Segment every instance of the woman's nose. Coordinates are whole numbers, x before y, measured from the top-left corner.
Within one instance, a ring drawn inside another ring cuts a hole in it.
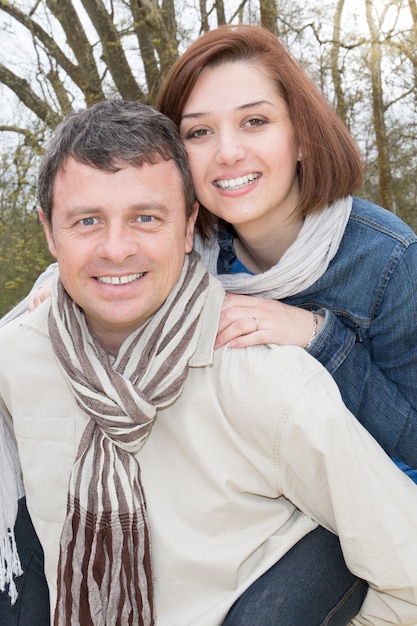
[[[241,161],[246,156],[246,149],[242,140],[242,138],[238,133],[230,131],[225,131],[218,135],[217,144],[216,160],[218,164],[232,165],[237,162]]]

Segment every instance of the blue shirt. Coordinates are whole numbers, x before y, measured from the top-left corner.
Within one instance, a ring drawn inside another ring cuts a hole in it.
[[[305,291],[282,300],[287,304],[319,311],[324,317],[324,324],[309,351],[331,374],[337,382],[345,404],[403,470],[417,483],[417,465],[417,236],[408,226],[392,213],[367,201],[354,197],[350,217],[338,250],[324,275]],[[219,274],[240,272],[245,269],[236,257],[233,245],[233,228],[219,231],[220,251],[217,268]]]

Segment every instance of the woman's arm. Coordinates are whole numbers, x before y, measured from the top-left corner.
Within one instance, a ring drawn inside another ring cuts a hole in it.
[[[411,245],[403,252],[389,278],[381,287],[378,293],[378,300],[368,333],[363,333],[359,327],[355,331],[347,327],[330,309],[320,309],[316,334],[308,350],[333,376],[338,385],[346,405],[383,447],[390,456],[398,458],[413,468],[417,467],[417,245]],[[216,347],[228,343],[233,348],[265,343],[306,347],[314,329],[312,313],[301,308],[272,300],[257,297],[228,294],[223,308]],[[366,298],[366,283],[363,287]]]
[[[362,343],[355,341],[355,334],[343,325],[331,312],[327,310],[323,333],[316,345],[312,346],[311,353],[330,371],[338,385],[346,405],[365,427],[377,440],[389,455],[400,459],[412,467],[417,468],[417,384],[414,390],[407,389],[408,396],[398,378],[402,371],[405,377],[414,375],[417,383],[417,359],[412,357],[413,365],[401,359],[398,363],[398,372],[392,372],[390,367],[389,374],[396,379],[392,380],[378,366],[372,358],[370,350]],[[334,343],[339,359],[333,358],[326,358]],[[320,344],[326,344],[326,348],[320,351]]]
[[[398,458],[412,467],[417,468],[417,288],[416,284],[417,260],[417,245],[412,245],[405,251],[382,292],[368,333],[362,333],[360,328],[356,332],[346,327],[331,311],[326,310],[323,325],[309,352],[325,366],[335,379],[347,406],[391,456]]]

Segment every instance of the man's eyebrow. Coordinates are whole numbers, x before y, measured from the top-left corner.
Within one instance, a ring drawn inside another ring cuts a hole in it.
[[[129,210],[134,211],[138,211],[142,212],[147,211],[156,212],[160,213],[165,214],[169,213],[169,208],[166,204],[162,204],[158,202],[153,202],[140,202],[132,204],[129,208]]]
[[[135,202],[128,206],[128,210],[133,212],[136,211],[156,211],[162,213],[166,213],[169,211],[169,207],[165,204],[157,202],[148,202]],[[81,205],[68,209],[67,216],[71,217],[75,217],[81,214],[88,215],[93,215],[107,210],[99,205],[95,206],[83,206]]]
[[[241,105],[236,108],[237,111],[251,108],[255,108],[266,104],[270,106],[275,106],[270,101],[266,100],[258,100],[260,101],[255,101],[247,103]],[[205,116],[210,115],[210,112],[206,111],[200,112],[193,112],[186,114],[182,116],[181,120],[199,118]]]
[[[76,206],[66,210],[65,215],[68,218],[75,218],[81,215],[95,215],[101,210],[99,206],[85,206],[79,205],[81,206]]]

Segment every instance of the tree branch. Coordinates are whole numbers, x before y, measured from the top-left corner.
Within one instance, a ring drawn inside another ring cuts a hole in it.
[[[28,82],[24,79],[18,76],[2,64],[0,62],[0,81],[12,90],[25,105],[28,108],[37,115],[37,117],[43,121],[49,126],[56,126],[61,120],[61,116],[56,113],[47,103],[37,96],[37,95],[31,88]]]

